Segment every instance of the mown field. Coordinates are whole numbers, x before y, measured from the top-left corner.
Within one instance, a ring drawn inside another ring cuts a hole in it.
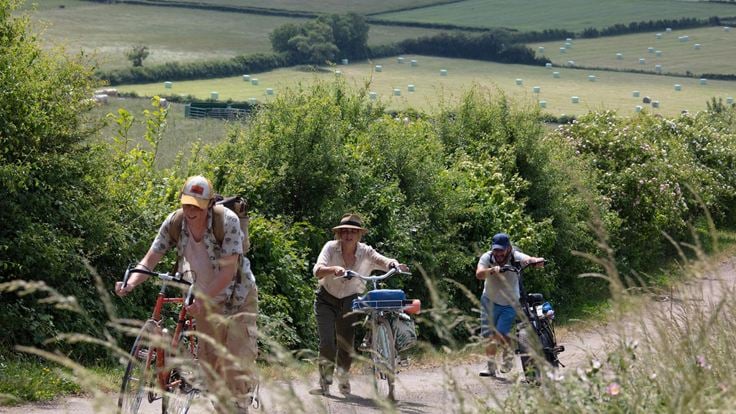
[[[42,38],[49,44],[62,44],[72,52],[83,50],[86,54],[96,53],[101,67],[108,69],[131,66],[125,55],[126,50],[137,44],[147,45],[152,52],[143,65],[151,65],[174,61],[192,61],[208,59],[228,58],[238,55],[272,51],[269,34],[274,28],[287,23],[303,23],[306,19],[249,14],[121,4],[105,4],[74,0],[47,0],[40,4],[33,18],[38,28],[46,26]],[[392,26],[372,26],[369,35],[369,45],[380,45],[403,39],[438,33],[438,30]]]
[[[344,13],[353,12],[361,14],[377,13],[415,7],[420,7],[444,3],[446,0],[378,0],[371,1],[359,0],[199,0],[197,3],[217,5],[255,7],[284,10],[317,12],[321,13],[327,11],[334,13]],[[177,0],[163,0],[167,2],[177,3]]]
[[[725,74],[736,74],[736,29],[727,31],[722,27],[708,27],[695,29],[666,31],[661,31],[659,39],[656,33],[643,33],[591,39],[573,39],[571,48],[566,48],[563,54],[559,48],[566,46],[564,41],[538,43],[528,45],[540,56],[546,57],[556,64],[564,65],[568,60],[574,60],[578,66],[655,71],[655,65],[660,65],[663,73],[685,74],[689,71],[694,74],[710,73]],[[680,36],[688,36],[688,42],[679,41]],[[621,59],[616,59],[617,52],[623,55]],[[644,65],[639,62],[640,58],[646,59]],[[539,47],[544,47],[544,51],[540,52]],[[661,50],[661,57],[656,52]],[[650,53],[649,48],[654,48]]]
[[[597,109],[615,109],[624,114],[634,114],[637,104],[666,115],[676,115],[683,110],[694,111],[705,109],[707,101],[712,97],[736,97],[736,82],[712,81],[700,86],[698,79],[666,76],[559,68],[550,68],[420,56],[406,56],[404,64],[399,64],[396,58],[381,59],[371,63],[362,63],[336,67],[349,83],[359,87],[370,81],[370,89],[392,109],[415,108],[431,112],[442,99],[455,99],[470,88],[481,87],[503,92],[521,102],[536,105],[538,100],[546,101],[545,111],[555,115],[568,114],[580,114]],[[258,85],[243,81],[242,77],[236,77],[174,83],[171,89],[165,89],[163,83],[120,86],[119,90],[146,95],[191,94],[203,99],[209,98],[212,91],[217,91],[221,100],[231,99],[240,101],[255,98],[262,102],[273,98],[265,93],[268,87],[274,90],[274,96],[286,88],[320,79],[330,79],[336,75],[331,71],[308,73],[291,68],[251,75],[260,80]],[[644,95],[660,102],[660,108],[653,108],[641,102]],[[382,72],[375,72],[374,64],[382,64]],[[401,96],[393,96],[393,88],[400,89]],[[419,65],[413,68],[409,62],[415,58]],[[681,84],[682,91],[674,91],[674,84]],[[448,70],[448,76],[440,76],[440,69]],[[634,89],[640,92],[639,99],[632,96]],[[533,93],[533,86],[540,86],[540,93]],[[415,92],[407,91],[410,84],[415,85]],[[572,95],[580,98],[578,103],[572,103]],[[588,80],[589,75],[597,76],[594,82]],[[552,77],[555,71],[560,73],[560,78]],[[516,85],[516,79],[522,79],[522,85]]]
[[[169,110],[166,127],[163,133],[158,153],[157,167],[164,168],[172,166],[180,152],[186,159],[190,156],[193,143],[199,142],[205,144],[219,142],[225,136],[225,132],[228,127],[228,122],[216,119],[204,119],[198,120],[185,118],[183,105],[171,103]],[[114,121],[120,107],[125,109],[135,117],[134,122],[127,136],[133,144],[141,144],[143,148],[150,149],[144,138],[146,127],[145,119],[143,115],[144,110],[153,110],[150,99],[110,98],[109,103],[95,108],[90,115],[94,118],[107,118],[106,123],[96,134],[95,138],[107,142],[112,142],[117,133],[117,126]]]
[[[736,16],[736,5],[732,4],[673,0],[621,0],[602,2],[597,2],[586,0],[526,0],[522,2],[515,0],[467,0],[467,1],[393,13],[380,14],[375,17],[390,20],[429,23],[439,23],[478,27],[506,27],[523,30],[565,29],[578,32],[588,27],[600,28],[619,23],[627,24],[631,22],[689,17],[698,18]]]

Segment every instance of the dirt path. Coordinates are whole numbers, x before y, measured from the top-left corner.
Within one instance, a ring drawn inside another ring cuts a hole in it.
[[[334,385],[330,396],[311,396],[308,391],[316,384],[316,378],[287,382],[266,383],[261,386],[262,407],[250,413],[355,413],[366,414],[393,411],[410,414],[431,413],[475,412],[478,407],[496,406],[496,398],[503,398],[514,382],[519,380],[520,364],[517,359],[515,369],[504,378],[490,379],[477,376],[482,363],[480,357],[477,363],[462,363],[457,365],[431,368],[406,368],[399,374],[396,395],[398,403],[391,408],[378,404],[368,374],[354,374],[352,381],[352,394],[346,397],[338,393]],[[712,271],[704,273],[700,279],[692,280],[644,305],[648,313],[660,315],[674,314],[681,303],[718,300],[727,289],[733,289],[736,284],[736,257],[718,262]],[[587,364],[592,355],[605,355],[607,345],[615,342],[616,332],[621,332],[616,323],[560,332],[558,342],[566,346],[566,351],[559,356],[561,361],[566,367],[561,372],[570,372],[580,366]],[[66,413],[85,414],[114,412],[117,395],[102,395],[95,398],[72,397],[46,404],[34,404],[9,408],[0,408],[0,413],[15,414],[35,414]],[[214,412],[211,405],[204,397],[198,397],[189,412],[195,414]],[[627,320],[631,327],[641,326],[641,312],[634,312]],[[161,413],[159,401],[152,404],[145,403],[144,413]],[[633,335],[634,330],[627,328],[626,332]]]

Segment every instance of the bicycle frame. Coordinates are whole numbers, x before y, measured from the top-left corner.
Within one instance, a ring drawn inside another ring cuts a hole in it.
[[[178,273],[173,275],[129,268],[126,272],[122,286],[126,286],[131,273],[141,273],[151,276],[155,276],[164,281],[156,299],[151,316],[144,323],[131,351],[131,358],[126,369],[121,387],[118,407],[128,413],[138,413],[144,392],[149,403],[163,397],[162,410],[166,412],[186,413],[193,396],[194,388],[184,388],[187,384],[180,374],[179,367],[167,367],[167,360],[173,350],[177,349],[187,330],[196,329],[195,321],[187,312],[186,307],[193,301],[193,284],[182,279],[182,275]],[[162,314],[164,306],[169,304],[180,305],[174,335],[170,336],[168,330],[162,326],[163,321]],[[166,295],[167,281],[190,286],[185,297],[170,297]],[[196,361],[196,342],[190,341],[187,351]],[[156,389],[161,390],[161,395],[156,395]]]

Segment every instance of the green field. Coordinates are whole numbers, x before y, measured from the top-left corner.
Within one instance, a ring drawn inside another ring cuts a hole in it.
[[[328,11],[331,13],[345,13],[352,12],[362,14],[376,13],[415,7],[421,7],[441,3],[441,0],[375,0],[371,1],[361,0],[199,0],[198,3],[207,4],[231,6],[244,6],[284,10],[305,11],[322,13]],[[164,0],[168,2],[175,2],[178,0]]]
[[[186,157],[190,155],[192,144],[198,141],[207,144],[221,141],[225,134],[228,122],[217,119],[189,119],[184,117],[183,104],[170,104],[167,125],[160,143],[157,162],[158,167],[170,167],[180,152]],[[135,118],[133,125],[127,137],[135,144],[141,144],[144,148],[148,148],[148,144],[143,137],[145,132],[145,122],[143,111],[153,109],[149,99],[119,98],[110,98],[108,104],[96,106],[90,115],[92,119],[104,118],[109,114],[116,116],[119,108],[123,108],[130,112]],[[103,141],[112,143],[116,133],[116,124],[109,118],[106,125],[96,134],[95,138]]]
[[[375,17],[389,20],[428,23],[439,23],[478,27],[507,27],[526,31],[550,29],[565,29],[578,32],[588,27],[602,28],[619,23],[627,24],[631,22],[666,19],[678,19],[684,17],[706,18],[713,16],[736,16],[736,5],[719,3],[671,0],[620,0],[603,2],[586,0],[469,0],[461,2],[394,13],[380,14]]]
[[[480,87],[492,90],[502,90],[508,95],[521,102],[536,105],[538,100],[547,101],[544,111],[554,115],[586,113],[591,110],[613,109],[625,114],[633,114],[637,104],[666,115],[675,115],[686,109],[690,111],[704,110],[710,97],[736,97],[736,82],[712,81],[700,86],[699,79],[617,72],[593,71],[565,68],[550,68],[420,56],[406,56],[404,64],[399,64],[395,58],[377,60],[372,64],[362,63],[336,67],[350,84],[360,86],[370,81],[370,91],[375,91],[380,99],[393,109],[415,108],[431,112],[441,99],[454,100],[470,88]],[[272,88],[275,95],[285,88],[292,87],[298,82],[309,82],[319,79],[330,79],[335,76],[332,72],[306,73],[290,68],[252,75],[260,80],[257,86],[236,77],[196,81],[174,82],[172,89],[165,89],[163,83],[120,86],[119,90],[146,95],[192,94],[203,99],[209,98],[212,91],[217,91],[221,100],[231,99],[241,101],[254,98],[266,102],[273,97],[266,94],[266,88]],[[660,102],[660,108],[654,109],[641,103],[644,95]],[[382,64],[383,72],[374,72],[374,64]],[[417,59],[418,67],[412,67],[409,63],[410,59]],[[448,69],[448,76],[440,76],[440,69]],[[393,96],[393,88],[400,89],[401,96]],[[631,95],[635,89],[642,95],[638,99]],[[415,85],[415,92],[408,92],[408,84]],[[533,86],[540,86],[540,94],[533,93]],[[595,83],[588,80],[589,74],[597,77]],[[674,91],[674,84],[681,84],[681,91]],[[553,71],[560,72],[560,78],[553,78]],[[572,103],[572,96],[579,97],[579,103]],[[522,79],[522,86],[516,85],[516,79]]]
[[[568,60],[574,60],[578,66],[654,71],[657,64],[661,65],[663,73],[685,74],[689,71],[694,74],[710,73],[727,74],[736,74],[736,30],[725,31],[721,26],[695,29],[677,30],[670,32],[662,31],[659,39],[656,33],[644,33],[592,39],[576,39],[572,41],[572,47],[562,53],[560,48],[565,46],[565,41],[549,42],[528,45],[536,51],[538,56],[545,56],[556,64],[564,65]],[[686,43],[677,38],[686,35],[690,38]],[[617,59],[616,53],[622,53],[622,59]],[[639,63],[640,58],[646,59],[644,64]],[[694,48],[696,43],[702,46],[698,49]],[[544,47],[543,53],[538,50],[540,46]],[[654,49],[654,53],[648,52],[650,47]],[[657,56],[656,51],[661,51],[661,56]]]
[[[209,59],[227,58],[239,55],[271,51],[269,34],[274,28],[287,23],[299,23],[306,20],[285,17],[197,10],[192,9],[97,3],[75,0],[48,0],[41,3],[33,17],[38,26],[47,25],[42,37],[48,44],[62,44],[72,52],[83,50],[85,54],[96,53],[101,67],[108,69],[131,66],[125,55],[125,51],[135,44],[147,45],[152,53],[143,64],[150,65],[173,61],[191,61]],[[438,33],[438,30],[390,26],[372,26],[369,35],[369,45],[385,44],[393,41]]]

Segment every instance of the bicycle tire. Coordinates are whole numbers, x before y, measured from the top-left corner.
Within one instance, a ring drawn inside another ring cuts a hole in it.
[[[559,361],[556,355],[553,350],[555,348],[556,344],[554,333],[552,329],[549,325],[545,323],[540,326],[540,331],[539,336],[542,347],[544,354],[545,360],[552,366],[556,368],[559,367]]]
[[[196,368],[196,364],[198,345],[196,338],[183,333],[179,344],[178,355],[168,361],[177,361],[177,368],[171,369],[168,379],[167,392],[163,395],[162,404],[162,414],[187,414],[192,402],[198,390],[191,385],[192,375],[182,374],[182,370],[193,373]]]
[[[518,336],[518,345],[523,374],[527,380],[538,381],[539,377],[539,370],[536,365],[533,354],[535,348],[534,345],[530,339],[532,337],[533,330],[528,326],[519,326],[517,334]]]
[[[396,351],[394,345],[394,340],[391,328],[387,320],[382,318],[376,322],[372,334],[373,351],[372,356],[375,392],[379,398],[387,398],[391,401],[395,400],[394,392],[396,369]]]
[[[149,342],[152,335],[154,335],[157,329],[155,322],[148,320],[142,327],[131,349],[130,355],[130,359],[126,368],[120,390],[118,405],[118,412],[122,414],[138,414],[144,395],[148,394],[148,400],[150,404],[155,398],[153,388],[155,384],[155,373],[156,351],[151,349]]]

